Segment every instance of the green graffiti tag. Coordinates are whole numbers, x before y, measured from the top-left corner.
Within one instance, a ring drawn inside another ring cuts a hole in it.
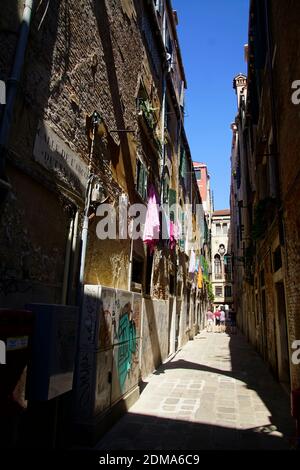
[[[120,343],[118,353],[118,369],[119,381],[121,389],[123,391],[127,376],[131,369],[132,365],[133,357],[136,351],[136,327],[134,321],[130,319],[131,315],[131,306],[129,302],[123,309],[122,313],[120,317],[118,331],[118,339]]]

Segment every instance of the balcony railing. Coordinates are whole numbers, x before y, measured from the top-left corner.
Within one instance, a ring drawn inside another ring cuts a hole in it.
[[[139,98],[137,104],[138,108],[138,112],[140,116],[143,116],[148,126],[151,130],[155,130],[154,129],[157,124],[157,119],[155,113],[155,111],[152,106],[149,100],[147,100]]]

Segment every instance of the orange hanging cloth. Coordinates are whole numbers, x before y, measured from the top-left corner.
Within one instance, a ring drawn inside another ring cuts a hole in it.
[[[203,285],[203,279],[202,270],[200,266],[197,279],[197,285],[199,289],[202,289]]]

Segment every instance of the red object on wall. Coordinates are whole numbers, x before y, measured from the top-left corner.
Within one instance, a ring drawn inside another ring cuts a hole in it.
[[[299,419],[300,419],[300,388],[296,389],[291,392],[291,413],[294,418]]]

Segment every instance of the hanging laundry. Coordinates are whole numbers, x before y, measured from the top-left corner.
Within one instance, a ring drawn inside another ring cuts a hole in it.
[[[148,193],[148,197],[147,210],[144,230],[143,237],[143,242],[147,244],[150,248],[150,252],[153,252],[154,248],[159,240],[160,230],[159,207],[158,202],[158,198],[154,186],[150,185]]]
[[[192,274],[195,272],[196,262],[196,256],[194,250],[191,250],[190,257],[189,269],[189,273],[193,273]]]
[[[196,260],[195,272],[197,272],[198,274],[200,267],[200,260],[198,256]]]
[[[199,289],[202,289],[203,285],[203,277],[202,270],[200,267],[198,274],[197,281],[197,285]]]
[[[177,225],[173,222],[171,220],[170,225],[170,245],[169,245],[171,250],[174,250],[176,246],[176,242],[178,238],[177,227]]]
[[[161,226],[162,234],[162,239],[165,240],[170,240],[170,217],[167,210],[165,205],[162,205],[161,208],[162,228]]]

